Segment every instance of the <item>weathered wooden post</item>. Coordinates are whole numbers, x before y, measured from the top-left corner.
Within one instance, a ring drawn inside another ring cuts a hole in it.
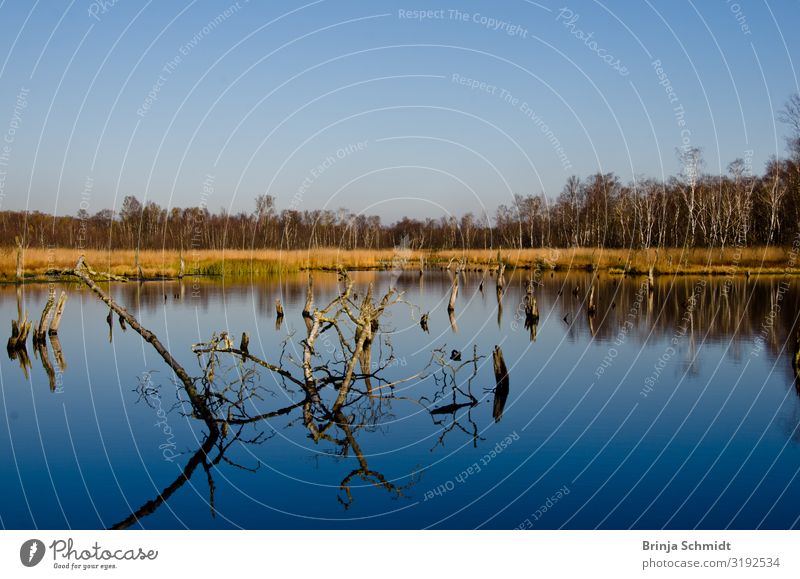
[[[451,290],[449,302],[448,307],[448,312],[450,313],[454,312],[455,308],[455,304],[458,293],[459,277],[459,271],[460,270],[456,269]]]
[[[309,273],[307,286],[306,299],[305,304],[302,313],[303,317],[310,318],[312,312],[314,299],[313,292],[313,278]]]
[[[538,323],[539,319],[539,313],[538,306],[533,289],[533,280],[529,280],[527,287],[524,305],[525,306],[526,324],[526,328],[530,328],[530,326]]]
[[[49,324],[50,313],[54,305],[55,300],[53,292],[52,294],[51,292],[43,309],[38,326],[34,328],[33,337],[33,343],[35,347],[45,342],[46,337]]]
[[[457,333],[458,329],[454,313],[455,309],[455,303],[458,292],[459,274],[460,276],[459,265],[456,268],[448,306],[447,310],[452,332]]]
[[[278,331],[281,329],[284,317],[284,310],[280,298],[275,298],[275,309],[276,313],[275,326],[275,330]]]
[[[27,314],[20,320],[12,320],[12,332],[7,344],[7,350],[12,351],[25,348],[27,337],[33,323],[27,319]]]
[[[64,310],[67,299],[67,293],[62,290],[58,300],[50,327],[47,333],[51,336],[57,335],[61,320]]]
[[[588,301],[588,315],[593,317],[596,313],[595,294],[595,287],[592,283],[590,290]]]
[[[496,285],[498,293],[499,294],[503,292],[505,286],[505,282],[504,273],[506,268],[505,264],[501,262],[498,267],[498,271],[497,276]]]
[[[21,285],[17,285],[15,289],[16,298],[16,302],[18,314],[17,319],[22,319],[23,315],[23,293]]]
[[[502,300],[505,284],[504,272],[506,267],[504,263],[500,259],[500,253],[498,250],[498,259],[499,263],[498,267],[496,283],[496,295],[498,307],[498,312],[497,319],[498,327],[500,327],[502,322],[502,315],[503,311],[502,304]]]
[[[497,304],[497,320],[498,328],[500,328],[502,324],[503,306],[502,301],[503,293],[502,289],[498,287],[496,292]]]
[[[500,421],[502,417],[509,392],[510,381],[509,380],[508,370],[500,346],[496,345],[493,351],[493,368],[496,382],[493,405],[493,417],[496,423]]]

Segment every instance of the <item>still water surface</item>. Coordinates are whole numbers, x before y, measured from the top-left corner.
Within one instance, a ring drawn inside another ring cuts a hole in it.
[[[601,276],[596,283],[597,314],[587,316],[589,273],[545,274],[535,292],[541,317],[537,326],[526,330],[523,303],[527,273],[506,274],[509,282],[499,309],[494,279],[479,272],[462,273],[453,326],[447,312],[451,274],[435,271],[425,273],[358,272],[351,275],[361,296],[372,281],[377,298],[394,284],[408,302],[392,306],[382,318],[370,366],[378,372],[371,396],[355,393],[345,412],[348,428],[333,426],[315,442],[298,409],[264,421],[247,433],[255,441],[234,443],[217,465],[198,469],[161,504],[144,510],[133,528],[727,528],[794,528],[800,516],[800,401],[792,367],[798,300],[795,280],[778,277],[735,279],[684,277],[659,279],[651,295],[641,279]],[[161,357],[130,328],[124,332],[115,318],[109,341],[108,308],[84,287],[61,285],[70,294],[60,333],[60,356],[49,346],[53,383],[29,343],[30,369],[5,356],[0,364],[1,525],[5,528],[104,528],[121,522],[171,485],[205,438],[203,424],[178,407],[179,385]],[[306,274],[271,280],[157,282],[110,284],[112,296],[155,333],[192,375],[204,374],[190,347],[223,330],[250,334],[249,352],[301,375]],[[244,376],[261,387],[260,412],[298,403],[298,394],[271,373],[232,361],[218,371],[231,379]],[[0,288],[0,317],[7,325],[21,307],[37,318],[47,298],[47,285]],[[314,274],[315,304],[325,304],[338,294],[336,274]],[[494,346],[500,346],[509,372],[509,392],[497,392],[492,364]],[[336,340],[320,339],[315,350],[321,358],[341,359]],[[280,296],[287,313],[276,328],[274,300]],[[429,334],[420,329],[419,316],[429,311]],[[457,366],[455,398],[447,373]],[[434,349],[444,353],[439,364],[430,365]],[[449,360],[454,349],[463,361]]]

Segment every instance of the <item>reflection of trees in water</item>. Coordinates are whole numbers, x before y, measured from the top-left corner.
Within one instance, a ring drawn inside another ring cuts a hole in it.
[[[653,291],[645,298],[636,316],[630,316],[645,276],[611,275],[605,272],[596,273],[596,315],[586,316],[589,289],[593,275],[581,271],[541,276],[536,288],[537,305],[543,322],[565,319],[568,339],[590,336],[599,341],[614,341],[618,336],[622,325],[629,321],[633,324],[625,339],[630,343],[674,334],[687,314],[687,302],[700,278],[707,281],[691,314],[691,326],[680,342],[688,348],[704,343],[726,343],[731,358],[738,360],[748,357],[757,338],[763,338],[763,349],[778,357],[784,349],[793,354],[795,348],[783,348],[795,328],[795,317],[800,308],[800,297],[794,277],[772,276],[730,277],[656,276]],[[115,299],[136,311],[153,312],[167,304],[209,308],[223,299],[252,300],[260,316],[274,316],[275,298],[280,298],[290,313],[304,302],[307,275],[289,274],[274,278],[225,281],[224,285],[214,278],[186,277],[181,280],[110,284],[110,290]],[[499,304],[489,300],[477,290],[484,276],[468,269],[462,272],[461,294],[484,314],[486,306],[494,308],[501,324],[522,326],[523,318],[502,320],[502,304],[519,311],[518,304],[524,304],[529,271],[505,273],[505,296]],[[428,269],[424,276],[424,293],[437,296],[448,296],[452,283],[446,272]],[[412,295],[421,294],[419,273],[415,271],[403,271],[393,283],[398,290]],[[317,273],[313,279],[318,296],[336,296],[338,281],[335,273]],[[365,285],[372,281],[377,292],[388,284],[388,276],[381,276],[381,272],[357,272],[351,275],[356,284]],[[24,303],[44,301],[48,292],[46,285],[25,286]],[[789,287],[778,303],[779,285],[788,281]],[[468,306],[458,310],[458,317],[473,315]],[[683,357],[686,364],[695,358],[691,350]],[[13,298],[13,287],[0,295]],[[24,308],[22,297],[18,297],[18,307]],[[541,323],[535,331],[546,330]],[[430,320],[440,318],[432,312]],[[482,299],[474,300],[476,292]]]
[[[449,353],[443,348],[434,349],[432,359],[437,368],[431,376],[436,388],[430,397],[424,396],[419,401],[428,408],[434,425],[440,427],[440,434],[432,450],[439,446],[443,447],[447,435],[454,431],[460,431],[473,439],[473,447],[477,447],[477,442],[484,439],[478,435],[478,428],[472,416],[472,411],[479,402],[472,392],[473,382],[478,372],[478,361],[483,357],[478,355],[478,349],[475,345],[471,359],[463,360],[460,352],[453,350]],[[465,369],[472,371],[465,382],[459,376]]]
[[[354,468],[341,479],[338,499],[347,509],[353,502],[352,484],[359,481],[399,497],[416,480],[412,476],[404,486],[386,477],[368,459],[359,442],[361,432],[372,432],[393,417],[393,404],[417,404],[429,413],[439,435],[434,447],[443,446],[450,433],[469,437],[475,447],[482,438],[472,414],[478,402],[472,387],[482,357],[474,346],[471,356],[437,347],[422,371],[393,382],[385,376],[396,361],[388,334],[381,326],[384,311],[403,302],[403,290],[421,291],[417,272],[402,273],[388,290],[375,272],[362,275],[315,275],[314,289],[324,296],[333,294],[327,306],[315,308],[306,319],[305,334],[297,349],[300,360],[289,354],[289,337],[274,362],[250,353],[246,339],[238,344],[225,332],[193,347],[199,366],[198,376],[190,376],[149,331],[84,273],[82,279],[109,307],[109,338],[116,321],[135,330],[155,348],[173,370],[183,386],[179,411],[205,423],[200,447],[187,460],[182,472],[153,499],[114,526],[127,528],[157,509],[200,469],[207,477],[212,513],[214,508],[214,469],[223,464],[252,471],[254,467],[236,462],[232,449],[238,445],[261,445],[272,436],[275,419],[286,420],[289,426],[301,426],[324,455],[355,459]],[[784,348],[793,363],[782,365],[800,394],[800,363],[795,322],[799,294],[793,286],[777,300],[780,278],[732,279],[725,292],[723,281],[711,279],[697,291],[697,277],[657,278],[653,293],[639,294],[644,278],[618,277],[572,273],[544,277],[534,290],[542,320],[538,332],[547,332],[549,324],[566,325],[568,334],[612,342],[626,322],[632,324],[624,339],[633,345],[650,337],[680,335],[689,361],[694,360],[700,343],[730,341],[731,356],[748,356],[757,336],[763,338],[763,349],[777,357]],[[191,296],[191,277],[179,282],[114,284],[111,290],[127,304],[144,309]],[[532,290],[524,276],[509,274],[497,304],[530,304]],[[497,349],[493,355],[496,383],[493,389],[493,420],[501,421],[509,391],[507,370],[497,359]],[[280,295],[286,304],[303,304],[307,289],[304,276],[280,285]],[[398,384],[432,380],[436,390],[426,398],[413,399],[397,393]],[[446,273],[425,272],[425,291],[446,295],[452,287]],[[473,295],[483,278],[464,273],[462,294]],[[194,299],[207,304],[224,290],[209,284]],[[225,286],[225,295],[251,295],[257,286]],[[57,339],[50,341],[60,373],[67,369]],[[271,313],[276,289],[261,292],[266,313]],[[360,296],[352,289],[359,276],[362,283],[380,279]],[[596,312],[587,316],[589,290],[594,287]],[[46,287],[25,289],[39,300]],[[37,351],[45,370],[53,364]]]
[[[440,396],[466,394],[471,408],[478,402],[471,392],[479,357],[475,348],[472,359],[453,367],[445,358],[443,349],[436,350],[423,372],[390,382],[383,373],[396,360],[387,333],[381,331],[381,317],[388,308],[403,301],[402,294],[391,288],[379,299],[374,298],[372,283],[362,297],[357,297],[349,274],[341,272],[340,292],[328,305],[308,311],[305,338],[300,342],[302,356],[298,361],[287,354],[287,340],[276,363],[262,359],[249,351],[249,339],[245,333],[237,347],[227,332],[216,334],[207,342],[193,345],[201,375],[193,377],[176,361],[154,334],[145,328],[96,284],[80,259],[74,273],[115,313],[155,349],[174,372],[184,389],[178,407],[183,414],[202,421],[205,426],[201,447],[188,459],[181,473],[154,498],[112,527],[127,528],[158,509],[201,467],[207,478],[211,511],[214,515],[215,495],[214,470],[221,464],[248,470],[256,469],[237,463],[229,451],[235,445],[261,444],[270,438],[272,431],[271,420],[285,416],[291,424],[302,424],[315,444],[328,445],[324,452],[339,457],[355,457],[357,466],[340,481],[339,502],[347,509],[353,502],[352,486],[355,479],[382,489],[397,497],[416,482],[413,474],[406,485],[399,485],[371,466],[358,441],[358,431],[375,429],[390,415],[393,401],[404,400],[425,406],[423,401],[396,396],[395,388],[402,383],[423,380],[429,376],[441,386]],[[275,408],[274,399],[280,394],[262,384],[264,370],[276,378],[284,397],[294,402]],[[453,424],[458,424],[457,409],[440,407],[426,408],[436,424],[442,424],[437,417],[452,415]],[[471,364],[473,370],[464,390],[457,379],[458,370]],[[152,382],[146,381],[140,394],[145,400],[154,395]],[[473,430],[461,429],[478,441],[477,428],[468,411],[467,418]],[[333,355],[318,342],[326,337],[337,346]],[[443,428],[440,443],[452,428]]]
[[[596,316],[586,315],[590,274],[571,273],[544,279],[536,291],[542,318],[565,319],[568,325],[567,334],[572,340],[591,335],[596,341],[613,342],[619,338],[621,329],[627,322],[632,325],[625,335],[626,342],[633,345],[660,338],[678,336],[679,342],[686,349],[684,361],[687,366],[697,359],[698,348],[703,344],[720,343],[729,346],[729,355],[736,360],[748,356],[762,337],[763,348],[774,357],[779,357],[784,349],[793,355],[796,350],[792,341],[796,329],[795,320],[800,310],[800,295],[793,277],[789,277],[790,288],[778,299],[780,285],[786,278],[779,276],[744,277],[724,278],[685,276],[656,276],[653,292],[645,297],[637,311],[637,294],[646,280],[644,276],[624,277],[600,273],[596,284]],[[523,280],[517,275],[508,291],[515,291],[514,302],[524,301]],[[571,290],[576,286],[580,288],[576,296]],[[697,298],[693,305],[691,299],[694,294]],[[548,331],[540,325],[539,332]]]
[[[328,443],[327,453],[342,457],[354,456],[358,465],[341,480],[339,500],[346,508],[353,502],[351,487],[356,478],[401,497],[405,487],[396,484],[370,466],[357,440],[359,430],[375,428],[390,411],[396,382],[389,382],[382,374],[396,360],[388,339],[379,332],[381,316],[387,308],[401,301],[401,295],[391,289],[379,300],[374,299],[371,284],[362,299],[357,299],[349,276],[343,273],[341,293],[323,308],[308,308],[305,337],[301,343],[301,360],[287,357],[285,345],[277,363],[273,364],[251,353],[242,345],[236,347],[226,333],[214,336],[209,342],[192,346],[202,363],[201,392],[220,432],[220,438],[228,446],[234,441],[250,444],[262,442],[270,420],[280,416],[298,415],[292,422],[301,422],[315,444]],[[265,410],[269,390],[262,387],[260,370],[266,370],[278,377],[284,396],[298,401],[275,410]],[[382,342],[377,361],[371,358],[375,341]],[[332,356],[325,350],[334,342],[337,355]],[[235,373],[224,367],[223,359],[234,365]],[[310,283],[306,303],[312,304]],[[227,462],[223,448],[218,448],[218,454]],[[328,345],[319,344],[320,339],[328,339]]]
[[[646,297],[634,322],[634,333],[642,341],[653,331],[657,335],[672,335],[687,312],[687,303],[699,278],[707,281],[692,312],[692,335],[715,341],[726,341],[733,338],[735,346],[753,339],[764,331],[762,325],[776,305],[779,284],[786,278],[792,286],[782,297],[774,324],[768,328],[766,346],[777,355],[794,325],[794,317],[800,306],[800,293],[796,289],[793,277],[773,276],[729,277],[661,276],[655,278],[653,292]],[[637,293],[647,277],[578,272],[557,273],[542,276],[536,288],[537,305],[543,321],[551,313],[559,319],[568,318],[570,336],[585,336],[590,330],[590,320],[586,313],[591,282],[595,274],[595,299],[597,311],[591,322],[595,340],[614,340],[636,301]],[[253,300],[258,314],[273,316],[275,298],[281,298],[288,311],[304,302],[306,291],[306,274],[288,274],[275,279],[228,281],[223,285],[213,278],[185,278],[180,281],[149,282],[145,284],[114,284],[113,291],[119,301],[151,312],[169,302],[184,300],[187,304],[209,307],[223,298]],[[402,272],[393,283],[397,290],[409,294],[448,296],[453,282],[446,271],[425,271],[424,292],[420,290],[420,277],[416,271]],[[529,271],[505,272],[503,306],[515,308],[525,300]],[[335,273],[318,273],[313,277],[317,296],[336,296],[338,284]],[[464,270],[459,295],[471,300],[483,279],[480,273]],[[381,272],[357,272],[352,274],[355,284],[366,285],[372,281],[377,292],[389,285],[389,276],[381,276]],[[458,308],[458,317],[469,314],[469,310]],[[477,307],[484,307],[484,300],[476,300]],[[510,324],[514,320],[504,320],[500,314],[501,323]],[[732,356],[741,355],[734,346]],[[200,289],[193,294],[194,283]],[[576,295],[572,295],[575,287],[580,288]],[[38,291],[32,286],[27,292]]]

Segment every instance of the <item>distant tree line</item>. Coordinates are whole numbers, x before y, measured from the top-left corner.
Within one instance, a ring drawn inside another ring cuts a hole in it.
[[[790,127],[789,159],[770,158],[761,174],[754,174],[749,158],[733,160],[722,175],[703,173],[702,151],[696,148],[678,150],[682,173],[665,181],[643,177],[625,183],[612,173],[598,173],[583,179],[571,176],[556,199],[541,195],[516,195],[511,203],[498,206],[494,216],[469,214],[432,219],[403,218],[391,224],[383,224],[380,217],[354,214],[346,210],[277,210],[274,196],[257,196],[253,212],[211,212],[205,207],[165,209],[152,201],[143,204],[134,196],[126,197],[119,212],[104,210],[92,215],[83,210],[74,216],[54,216],[39,212],[0,211],[0,239],[10,245],[17,236],[28,246],[54,246],[93,249],[231,249],[340,247],[346,249],[374,249],[404,246],[414,249],[507,248],[594,246],[647,248],[656,247],[721,247],[763,245],[788,245],[800,232],[800,96],[793,94],[779,117]]]

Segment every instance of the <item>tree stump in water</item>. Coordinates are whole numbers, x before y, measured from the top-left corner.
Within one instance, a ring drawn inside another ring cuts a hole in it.
[[[280,298],[276,298],[275,303],[276,314],[275,327],[276,332],[281,329],[282,324],[284,317],[284,312],[282,304]]]
[[[62,291],[57,302],[54,315],[48,331],[48,334],[52,336],[56,335],[60,326],[61,319],[64,311],[65,305],[67,299],[67,295],[65,291]]]
[[[38,326],[34,328],[33,337],[33,342],[34,346],[44,343],[49,325],[49,320],[50,314],[55,302],[54,296],[51,292],[43,309]]]
[[[7,348],[10,352],[26,348],[25,347],[27,337],[33,323],[27,319],[27,314],[20,320],[12,320],[12,332],[7,344]]]
[[[458,285],[459,273],[458,268],[455,273],[450,296],[448,307],[448,312],[453,312],[455,309],[455,303],[458,293]]]
[[[510,383],[506,364],[500,346],[495,346],[493,353],[493,368],[496,382],[493,405],[493,417],[496,423],[501,420],[508,395]]]
[[[525,314],[526,318],[525,325],[529,330],[532,325],[538,324],[539,318],[539,313],[537,301],[534,295],[533,288],[533,282],[531,279],[528,284],[525,299]]]
[[[504,263],[500,263],[498,269],[496,284],[498,294],[502,293],[504,289],[505,285],[504,270],[505,272],[506,266]]]
[[[310,318],[312,311],[314,299],[313,294],[313,279],[311,275],[308,276],[308,281],[305,304],[302,313],[303,317]]]

